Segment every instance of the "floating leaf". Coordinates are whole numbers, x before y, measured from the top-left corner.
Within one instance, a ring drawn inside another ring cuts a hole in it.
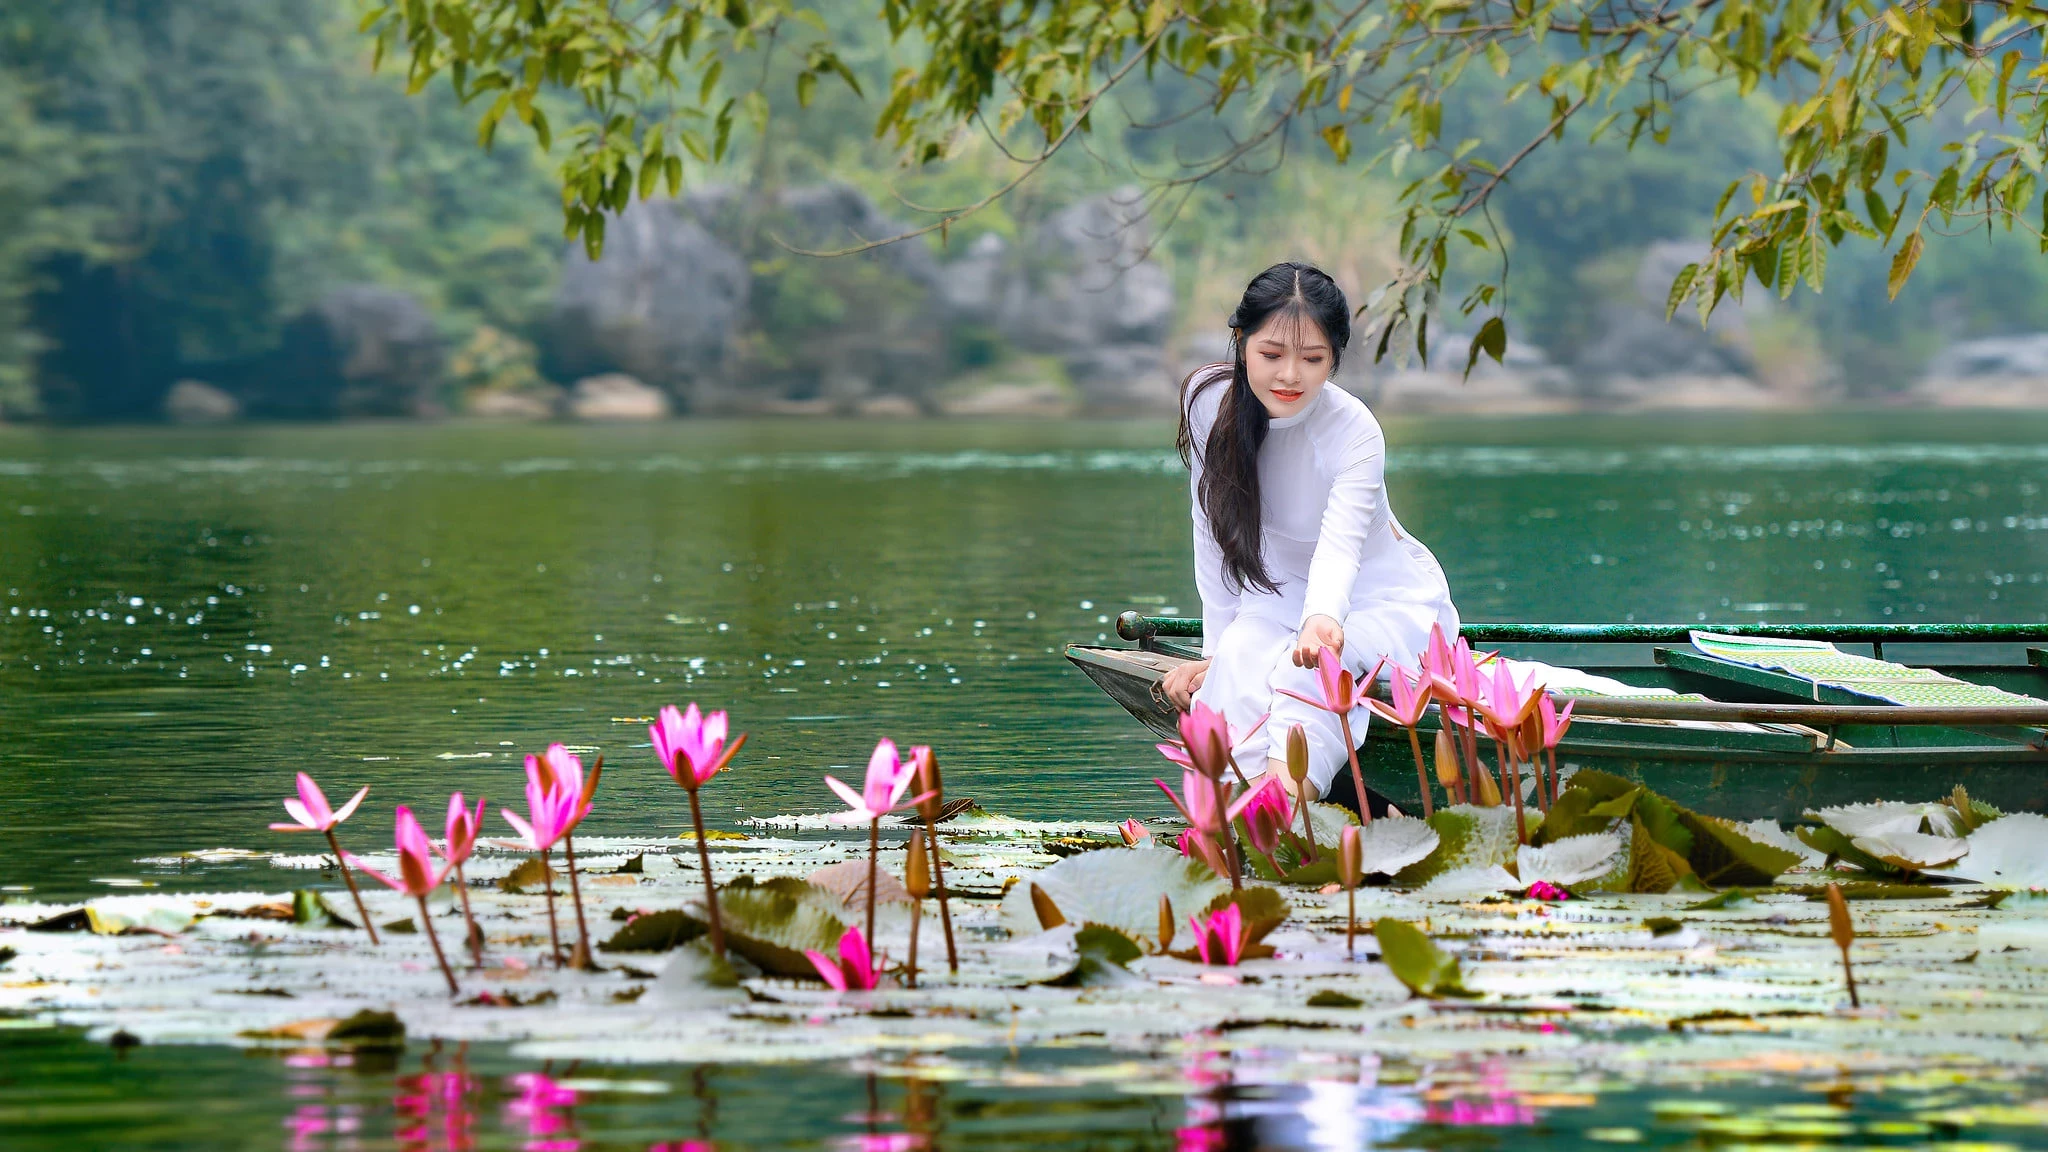
[[[1751,840],[1795,854],[1805,866],[1818,868],[1824,864],[1825,855],[1792,836],[1774,819],[1764,818],[1748,822],[1731,825],[1739,832]]]
[[[499,889],[505,893],[520,894],[528,891],[541,892],[546,884],[560,880],[560,873],[544,864],[538,856],[523,861],[498,882]]]
[[[865,858],[845,861],[818,869],[805,877],[810,884],[834,894],[848,908],[866,908],[869,864]],[[877,903],[911,903],[913,898],[907,888],[895,877],[885,870],[876,868]]]
[[[1944,871],[1986,886],[2006,890],[2048,889],[2048,817],[2030,813],[2016,813],[1985,823],[1967,838],[1968,855]]]
[[[1518,849],[1516,875],[1524,886],[1541,881],[1568,887],[1620,873],[1625,876],[1628,859],[1621,838],[1613,833],[1603,832],[1559,839],[1541,847],[1523,846]]]
[[[1096,923],[1112,926],[1135,937],[1149,937],[1159,929],[1159,898],[1166,895],[1174,908],[1191,911],[1206,906],[1218,893],[1229,891],[1228,881],[1217,877],[1206,865],[1166,851],[1109,850],[1065,858],[1012,887],[1001,903],[1000,924],[1014,934],[1024,937],[1042,931],[1031,901],[1029,884],[1037,884],[1071,922]]]
[[[1382,959],[1397,978],[1416,995],[1430,998],[1476,995],[1463,987],[1460,965],[1456,957],[1443,949],[1412,924],[1394,918],[1381,918],[1372,925]]]
[[[1687,911],[1722,910],[1753,906],[1753,893],[1741,887],[1731,887],[1711,897],[1685,906]]]
[[[1395,875],[1395,884],[1404,887],[1420,886],[1443,874],[1468,869],[1504,865],[1514,860],[1519,846],[1513,810],[1508,808],[1455,805],[1440,809],[1427,820],[1428,826],[1439,834],[1439,844],[1424,859],[1406,867]]]
[[[1921,833],[1931,805],[1891,802],[1878,802],[1838,806],[1817,810],[1807,809],[1805,816],[1828,826],[1850,838],[1886,835],[1895,832]]]
[[[681,910],[665,910],[638,914],[630,917],[623,927],[599,945],[600,950],[608,952],[666,952],[707,933],[708,928],[704,922]]]
[[[1497,894],[1522,887],[1518,878],[1497,863],[1480,866],[1454,869],[1438,874],[1412,894],[1420,900],[1462,900],[1476,896]]]
[[[161,902],[140,902],[120,900],[90,902],[85,908],[91,932],[100,935],[140,934],[176,935],[191,926],[197,918],[192,909],[186,905]]]
[[[1961,858],[1970,848],[1964,839],[1911,832],[1894,831],[1885,834],[1858,836],[1851,841],[1855,848],[1889,865],[1907,872],[1916,872],[1953,863]]]
[[[1733,884],[1770,885],[1782,873],[1802,862],[1802,854],[1754,839],[1732,823],[1685,809],[1677,809],[1678,817],[1690,834],[1693,842],[1692,850],[1687,854],[1689,865],[1704,883],[1717,887]]]
[[[1838,890],[1844,898],[1852,901],[1867,900],[1940,899],[1954,895],[1950,889],[1937,885],[1869,882],[1852,882],[1845,884],[1809,885],[1780,890],[1803,894],[1809,902],[1827,901],[1829,889]]]
[[[1684,926],[1684,921],[1675,918],[1658,916],[1646,918],[1643,923],[1644,927],[1651,932],[1653,937],[1660,937],[1675,934],[1682,930]]]
[[[1324,989],[1310,996],[1306,1003],[1308,1007],[1342,1009],[1363,1007],[1364,1001],[1356,997],[1331,989]]]
[[[1441,843],[1440,833],[1422,819],[1406,816],[1390,816],[1377,819],[1362,827],[1359,834],[1361,870],[1364,874],[1384,874],[1392,876],[1428,857]]]
[[[837,955],[838,940],[846,928],[837,916],[840,906],[837,896],[793,877],[777,877],[758,883],[745,876],[719,889],[719,905],[728,947],[772,975],[814,978],[817,971],[804,953],[809,949]]]
[[[1047,983],[1061,986],[1100,987],[1139,983],[1138,978],[1125,967],[1145,953],[1139,942],[1119,929],[1099,924],[1085,924],[1074,933],[1074,943],[1079,960],[1070,974]]]
[[[1635,893],[1665,893],[1677,886],[1681,877],[1691,875],[1691,868],[1684,858],[1652,836],[1639,815],[1632,815],[1630,819],[1628,891]]]
[[[318,928],[334,928],[353,929],[359,926],[336,909],[323,892],[302,889],[293,891],[293,921],[299,925]]]

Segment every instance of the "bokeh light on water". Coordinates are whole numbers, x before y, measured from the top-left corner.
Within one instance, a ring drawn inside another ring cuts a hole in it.
[[[643,720],[664,703],[695,699],[727,710],[754,739],[708,813],[717,822],[830,807],[819,773],[861,763],[878,734],[939,747],[953,792],[1020,815],[1161,813],[1148,737],[1059,658],[1060,644],[1109,636],[1117,611],[1194,612],[1184,478],[1163,423],[1034,424],[713,422],[641,427],[373,427],[0,432],[0,884],[52,895],[105,891],[110,883],[222,886],[231,872],[183,878],[133,861],[201,847],[282,848],[264,826],[301,767],[338,790],[373,784],[370,812],[465,793],[515,796],[519,755],[553,738],[608,754],[607,800],[591,819],[600,833],[683,825],[687,808],[649,758]],[[2048,418],[1916,415],[1401,421],[1391,425],[1390,485],[1405,523],[1439,553],[1468,619],[2037,621],[2048,617]]]

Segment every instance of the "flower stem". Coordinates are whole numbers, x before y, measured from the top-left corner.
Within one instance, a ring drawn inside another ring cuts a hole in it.
[[[1353,777],[1358,801],[1361,824],[1370,824],[1372,819],[1367,789],[1363,779],[1357,753],[1356,742],[1353,737],[1347,713],[1339,712],[1338,716],[1349,759],[1349,766]]]
[[[466,881],[461,864],[454,866],[454,874],[457,890],[460,895],[466,927],[467,945],[472,955],[474,965],[480,969],[483,965],[483,936],[473,917]]]
[[[1347,959],[1355,959],[1356,909],[1356,887],[1347,888],[1348,903],[1347,924]]]
[[[700,860],[703,882],[705,887],[710,943],[713,952],[720,957],[725,956],[725,943],[709,857],[708,844],[698,796],[695,788],[688,791]]]
[[[578,932],[578,941],[571,958],[571,967],[581,970],[592,967],[587,927],[582,904],[573,847],[573,835],[565,835],[565,851]]]
[[[871,819],[870,840],[870,853],[867,882],[867,902],[865,928],[865,938],[873,948],[877,889],[879,815]]]
[[[561,952],[557,917],[552,882],[552,873],[548,863],[549,852],[544,848],[540,854],[543,871],[544,889],[549,922],[551,946],[551,957],[558,967],[561,963]]]
[[[363,902],[346,860],[339,847],[337,839],[331,829],[324,831],[363,925],[373,945],[378,945],[380,941],[373,922]]]
[[[1212,781],[1215,792],[1215,811],[1220,827],[1220,847],[1230,871],[1233,892],[1242,890],[1242,868],[1234,838],[1234,832],[1227,812],[1228,808],[1226,786],[1220,778]]]
[[[1420,791],[1424,818],[1428,819],[1433,813],[1434,804],[1428,773],[1426,769],[1417,731],[1413,726],[1407,729],[1412,753],[1418,774],[1418,784]]]
[[[917,985],[917,959],[922,900],[914,900],[912,904],[909,952],[907,967],[908,986],[914,989]]]
[[[1519,844],[1528,844],[1528,836],[1519,771],[1519,762],[1505,744],[1496,740],[1497,752],[1503,763],[1503,767],[1510,779],[1514,806]]]
[[[459,996],[459,987],[438,941],[438,937],[430,916],[425,896],[421,894],[416,897],[419,907],[422,927],[428,937],[440,968],[448,984],[451,997]]]
[[[935,893],[937,897],[946,943],[949,971],[957,975],[958,963],[937,835],[934,822],[927,819],[927,840],[930,851]]]
[[[1549,788],[1551,803],[1554,807],[1557,801],[1560,787],[1555,747],[1551,746],[1547,751],[1549,763]]]
[[[1296,800],[1300,808],[1307,850],[1304,858],[1304,862],[1313,862],[1318,858],[1319,853],[1315,843],[1309,801],[1305,794],[1297,794]]]

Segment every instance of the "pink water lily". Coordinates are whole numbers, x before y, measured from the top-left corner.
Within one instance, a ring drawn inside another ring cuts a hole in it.
[[[391,888],[407,895],[424,896],[440,886],[450,869],[434,870],[434,853],[431,843],[409,807],[399,805],[395,811],[394,839],[399,858],[399,876],[395,879],[367,866],[360,858],[350,855],[347,861],[365,874]]]
[[[857,793],[850,787],[828,774],[823,779],[849,807],[849,811],[831,817],[835,822],[848,823],[871,822],[902,808],[914,806],[926,797],[921,795],[906,801],[902,798],[916,780],[916,762],[902,760],[895,742],[885,737],[878,742],[871,756],[861,792]]]
[[[657,757],[672,777],[685,788],[694,791],[727,767],[746,740],[745,733],[728,742],[728,716],[723,710],[704,715],[693,701],[684,711],[670,705],[660,709],[657,722],[648,728]]]
[[[1118,824],[1119,834],[1127,847],[1135,847],[1152,839],[1150,831],[1138,820],[1128,818]]]
[[[298,797],[286,799],[282,804],[297,823],[271,823],[270,828],[276,831],[311,831],[327,833],[352,815],[367,795],[368,785],[362,788],[338,810],[332,809],[317,783],[306,772],[299,772],[296,777]]]
[[[881,974],[874,962],[867,939],[858,928],[849,927],[838,942],[839,957],[835,959],[818,950],[806,950],[805,954],[828,985],[841,992],[873,990],[878,984]]]
[[[1206,917],[1190,917],[1189,922],[1196,938],[1196,949],[1204,965],[1234,966],[1239,963],[1250,940],[1251,932],[1237,903],[1232,903]]]
[[[552,955],[560,962],[559,929],[552,888],[552,874],[546,860],[554,846],[566,839],[590,808],[589,793],[594,790],[596,779],[585,780],[581,760],[559,743],[551,745],[543,756],[527,755],[526,760],[528,818],[523,818],[508,808],[501,808],[501,815],[520,835],[519,845],[540,855],[548,910]],[[577,902],[578,920],[582,922],[580,898]],[[574,890],[573,855],[570,867]]]
[[[879,822],[884,815],[903,807],[914,807],[926,799],[930,793],[904,800],[918,773],[917,760],[903,761],[895,742],[882,737],[871,755],[862,790],[859,794],[829,774],[823,779],[850,808],[829,818],[839,823],[870,822],[870,849],[865,939],[873,939],[879,844]]]
[[[1358,801],[1360,819],[1369,824],[1372,818],[1368,794],[1357,754],[1356,741],[1349,722],[1350,715],[1366,700],[1364,687],[1377,678],[1379,668],[1385,665],[1385,658],[1361,681],[1355,681],[1348,669],[1343,668],[1337,651],[1326,646],[1321,651],[1315,668],[1323,698],[1319,700],[1285,689],[1278,690],[1286,695],[1336,715],[1339,719]]]
[[[1412,673],[1398,662],[1389,662],[1388,675],[1391,705],[1375,699],[1367,699],[1366,704],[1373,714],[1390,723],[1406,729],[1418,777],[1418,784],[1425,820],[1433,814],[1433,800],[1428,771],[1422,754],[1417,727],[1433,699],[1428,674],[1420,669]]]
[[[467,941],[474,964],[482,966],[483,937],[472,913],[467,885],[462,866],[471,856],[484,819],[486,800],[480,797],[473,813],[467,808],[462,792],[451,794],[444,832],[445,847],[440,850],[452,870],[464,913]]]
[[[1157,746],[1162,755],[1185,768],[1192,768],[1213,779],[1219,779],[1234,766],[1233,750],[1262,728],[1269,716],[1263,714],[1244,730],[1234,730],[1221,712],[1197,700],[1190,711],[1179,716],[1180,744],[1162,743]]]
[[[1292,806],[1287,792],[1277,777],[1269,774],[1233,807],[1233,813],[1244,817],[1248,841],[1261,854],[1270,858],[1278,846],[1282,832],[1289,827],[1293,817]]]
[[[368,786],[363,787],[338,811],[331,808],[318,784],[306,772],[299,772],[296,778],[298,797],[286,799],[283,803],[287,811],[298,823],[272,823],[270,829],[283,832],[314,831],[324,834],[337,861],[363,927],[374,945],[380,943],[375,925],[369,916],[333,829],[355,812],[370,790]]]
[[[1528,722],[1532,748],[1539,746],[1544,749],[1548,760],[1548,777],[1544,778],[1539,767],[1539,779],[1543,783],[1546,806],[1555,804],[1560,784],[1556,750],[1570,726],[1574,704],[1569,699],[1561,711],[1557,710],[1548,691],[1540,691],[1535,712]]]
[[[1193,828],[1213,835],[1221,831],[1225,822],[1230,816],[1230,806],[1235,787],[1234,783],[1214,781],[1191,768],[1183,771],[1182,791],[1177,792],[1162,779],[1155,778],[1155,782]]]
[[[1518,684],[1506,659],[1495,658],[1490,679],[1482,685],[1482,694],[1476,705],[1484,718],[1503,731],[1517,730],[1536,710],[1538,701],[1543,694],[1532,676],[1528,684]]]
[[[346,862],[390,888],[413,897],[418,902],[421,927],[428,937],[452,995],[459,995],[459,988],[439,944],[425,898],[444,881],[453,864],[437,873],[434,868],[434,851],[431,843],[409,807],[400,805],[395,809],[394,840],[399,859],[399,877],[394,879],[371,868],[356,857],[348,857]]]

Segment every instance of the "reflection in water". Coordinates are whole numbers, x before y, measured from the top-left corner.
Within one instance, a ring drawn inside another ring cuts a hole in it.
[[[503,1107],[509,1126],[521,1126],[529,1138],[522,1146],[525,1152],[578,1152],[582,1145],[574,1134],[574,1119],[570,1112],[578,1102],[577,1092],[560,1084],[545,1072],[519,1073],[507,1079],[507,1088],[517,1095]]]

